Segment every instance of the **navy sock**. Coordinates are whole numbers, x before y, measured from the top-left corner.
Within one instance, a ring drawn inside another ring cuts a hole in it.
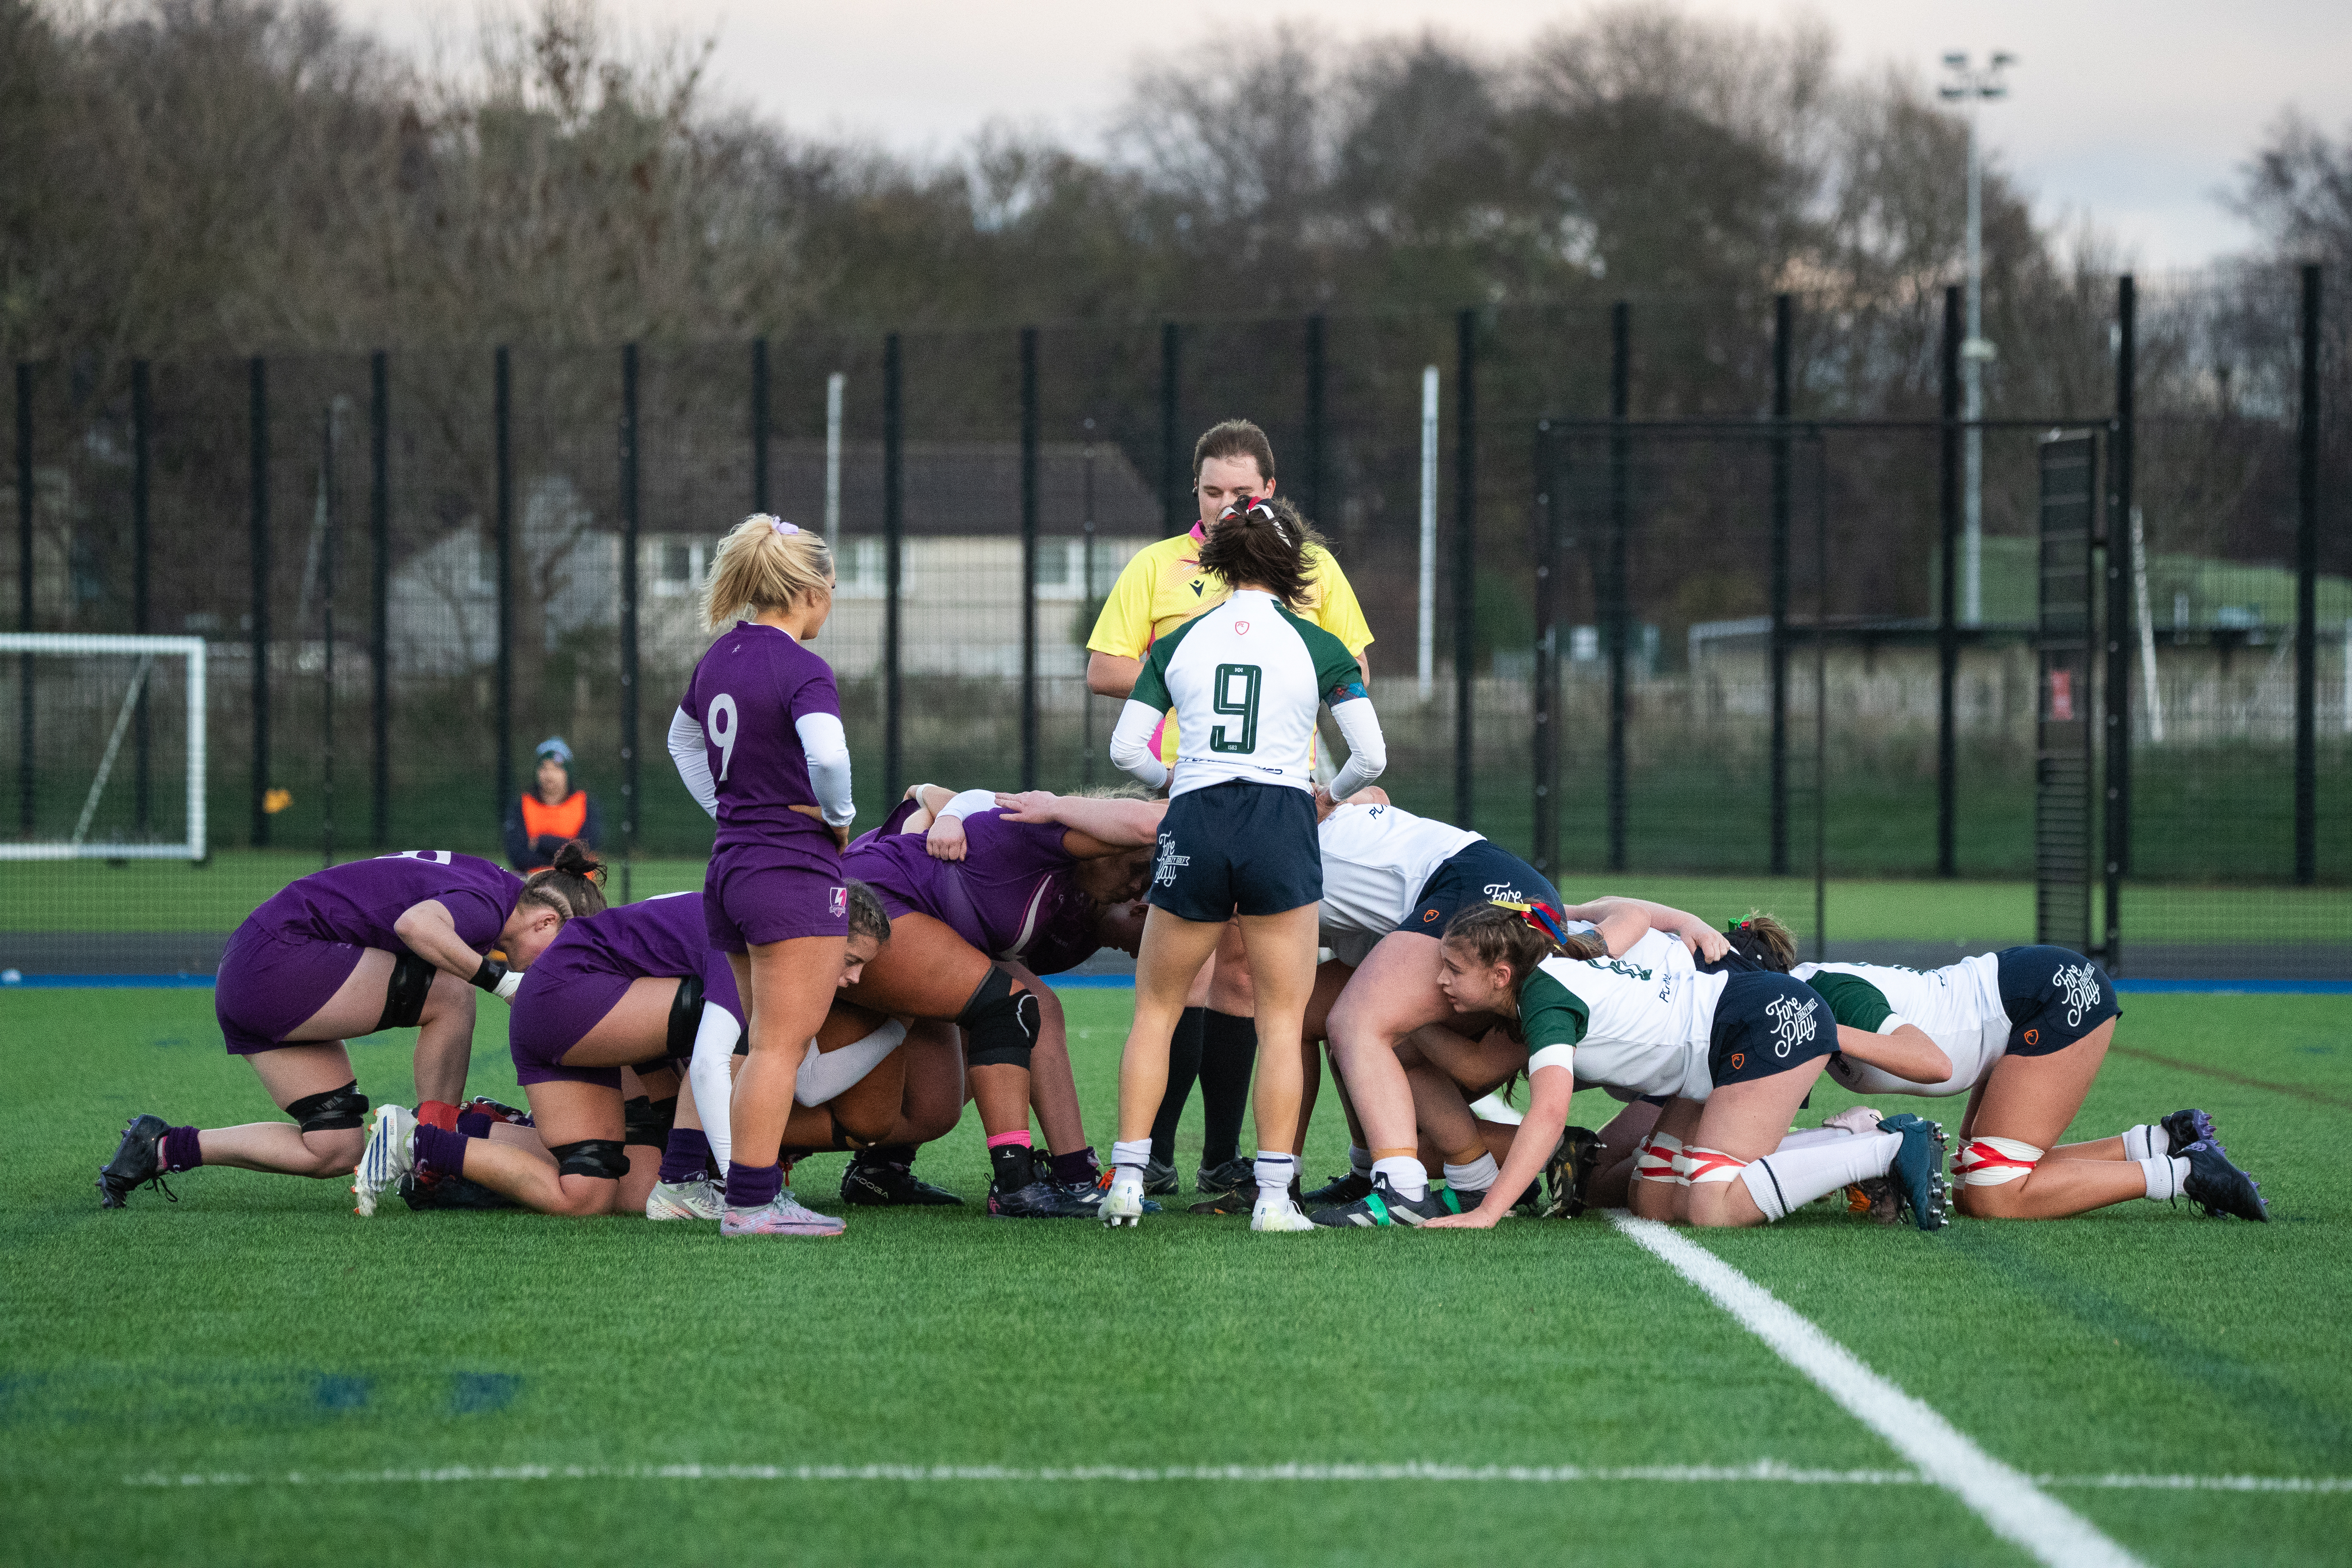
[[[421,1176],[462,1176],[466,1147],[469,1140],[459,1132],[420,1122],[415,1129],[414,1148],[417,1171]]]
[[[1185,1007],[1171,1041],[1167,1087],[1151,1131],[1151,1159],[1159,1163],[1174,1164],[1174,1138],[1185,1105],[1202,1065],[1203,1021],[1208,1011],[1204,1008]]]
[[[1202,1166],[1212,1168],[1237,1158],[1239,1135],[1247,1105],[1256,1047],[1255,1019],[1211,1010],[1204,1018],[1199,1073],[1204,1116]]]
[[[1093,1184],[1100,1173],[1095,1151],[1090,1145],[1072,1152],[1051,1155],[1051,1164],[1055,1180],[1065,1185]]]
[[[162,1140],[162,1154],[168,1172],[174,1173],[199,1167],[204,1163],[199,1139],[199,1129],[192,1127],[168,1127]]]
[[[774,1200],[783,1186],[783,1170],[781,1162],[761,1167],[749,1166],[739,1160],[730,1163],[726,1184],[726,1205],[735,1209],[752,1209],[761,1207]]]
[[[456,1131],[466,1138],[488,1139],[492,1118],[483,1112],[461,1110],[456,1120]]]
[[[675,1184],[697,1181],[709,1174],[714,1164],[711,1150],[705,1133],[701,1129],[673,1127],[668,1137],[658,1175],[659,1182]]]

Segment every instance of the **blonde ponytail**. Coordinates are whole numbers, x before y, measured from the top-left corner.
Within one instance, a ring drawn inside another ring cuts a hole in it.
[[[832,554],[824,538],[769,514],[754,513],[732,529],[717,548],[704,595],[703,617],[709,630],[718,632],[743,615],[787,609],[806,595],[833,585],[835,576]]]

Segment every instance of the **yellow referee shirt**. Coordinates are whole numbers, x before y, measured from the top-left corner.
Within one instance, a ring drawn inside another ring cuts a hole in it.
[[[1229,598],[1231,590],[1219,576],[1201,571],[1197,556],[1205,533],[1198,522],[1187,534],[1160,541],[1137,552],[1123,567],[1086,645],[1092,651],[1140,660],[1157,638]],[[1356,596],[1338,562],[1320,546],[1308,545],[1308,600],[1297,613],[1337,637],[1351,656],[1359,656],[1374,640]],[[1177,730],[1172,711],[1155,738],[1157,753],[1172,767],[1176,755]]]

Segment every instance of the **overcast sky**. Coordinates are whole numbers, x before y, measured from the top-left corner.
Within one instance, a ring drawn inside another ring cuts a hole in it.
[[[2352,0],[1980,0],[1966,5],[1939,0],[1687,0],[1690,12],[1769,23],[1810,14],[1832,26],[1848,66],[1897,61],[1930,75],[1946,48],[2018,54],[2011,99],[1984,110],[1987,143],[2032,195],[2042,219],[2087,214],[2151,272],[2191,267],[2246,246],[2250,235],[2214,198],[2280,110],[2294,103],[2338,134],[2352,126]],[[858,136],[909,153],[946,155],[992,119],[1044,126],[1091,149],[1139,58],[1181,53],[1214,66],[1217,38],[1293,17],[1342,37],[1434,27],[1465,43],[1503,51],[1584,6],[1547,0],[1270,0],[1262,6],[1177,0],[1000,0],[988,5],[923,0],[604,0],[606,16],[634,33],[669,29],[718,36],[715,68],[722,91],[805,133]],[[405,47],[469,36],[479,8],[470,0],[336,0],[347,14]]]

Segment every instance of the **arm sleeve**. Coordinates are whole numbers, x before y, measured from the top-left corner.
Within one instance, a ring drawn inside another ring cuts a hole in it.
[[[996,805],[995,791],[984,789],[973,789],[956,794],[934,814],[935,817],[950,816],[961,819],[975,812],[993,809]]]
[[[850,756],[841,721],[836,715],[825,712],[808,712],[795,719],[795,729],[804,752],[813,786],[825,822],[834,826],[846,826],[855,817]]]
[[[1573,1072],[1574,1047],[1567,1044],[1553,1044],[1538,1048],[1529,1058],[1527,1069],[1530,1079],[1538,1069],[1549,1067],[1559,1068]]]
[[[1336,704],[1331,711],[1349,749],[1349,759],[1329,786],[1334,801],[1345,800],[1383,773],[1386,761],[1384,738],[1372,703],[1360,697]]]
[[[735,1044],[741,1035],[741,1026],[723,1006],[705,1001],[688,1071],[697,1110],[714,1157],[723,1173],[729,1163],[731,1139],[730,1110],[731,1088],[730,1063]]]
[[[1114,765],[1154,789],[1164,785],[1170,771],[1159,758],[1150,743],[1153,732],[1159,726],[1165,710],[1131,697],[1125,704],[1110,742],[1110,757]]]
[[[1327,552],[1318,552],[1316,577],[1319,597],[1312,619],[1339,640],[1352,659],[1375,640],[1351,585],[1336,559]]]
[[[1090,652],[1100,652],[1118,657],[1142,658],[1151,644],[1151,606],[1155,574],[1151,558],[1139,552],[1122,568],[1090,634],[1087,647]]]
[[[530,844],[525,834],[521,815],[520,796],[508,803],[502,831],[505,851],[511,867],[518,871],[528,869],[533,863],[530,855]]]
[[[667,746],[682,781],[703,810],[714,818],[718,816],[715,783],[709,766],[702,727],[681,707],[675,713],[668,731]]]

